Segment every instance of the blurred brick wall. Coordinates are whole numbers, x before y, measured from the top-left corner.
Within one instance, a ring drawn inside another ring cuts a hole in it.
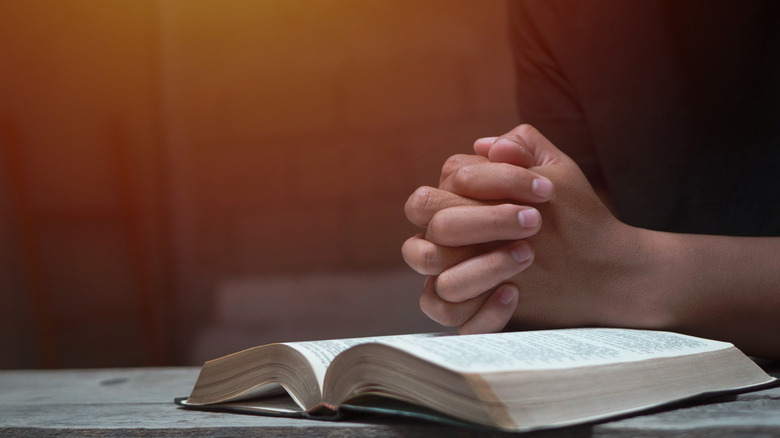
[[[416,231],[404,218],[403,203],[416,186],[436,183],[443,159],[456,152],[469,152],[476,137],[504,132],[514,125],[513,78],[506,31],[503,1],[445,0],[324,1],[224,2],[217,9],[212,2],[180,1],[162,2],[161,15],[164,101],[168,140],[172,151],[177,205],[179,282],[186,313],[204,318],[210,291],[225,277],[294,271],[373,268],[403,265],[399,250],[404,239]]]
[[[469,152],[474,138],[503,132],[514,126],[513,81],[502,0],[257,0],[11,1],[0,4],[0,55],[8,61],[0,69],[0,114],[8,127],[4,140],[24,150],[22,178],[47,220],[35,232],[48,318],[73,310],[55,341],[61,367],[150,364],[142,326],[153,324],[167,363],[183,361],[193,332],[212,315],[217,287],[228,279],[252,276],[403,268],[399,246],[416,230],[405,221],[403,203],[416,186],[436,183],[443,159],[456,152]],[[40,366],[44,361],[30,352],[42,320],[29,279],[25,276],[24,237],[13,178],[0,178],[2,240],[10,243],[0,253],[0,290],[5,312],[3,345],[13,345],[19,357],[1,361],[0,366]],[[124,150],[125,179],[117,179],[115,150]],[[321,297],[313,290],[299,300],[312,306]],[[61,221],[52,209],[76,218]],[[12,165],[0,162],[0,169],[7,172]]]
[[[164,297],[167,272],[162,256],[166,251],[160,207],[167,203],[167,194],[162,189],[159,120],[155,111],[157,71],[153,48],[157,25],[154,4],[149,0],[105,2],[86,0],[8,0],[0,2],[0,217],[0,367],[117,366],[163,363],[164,320],[170,312]]]

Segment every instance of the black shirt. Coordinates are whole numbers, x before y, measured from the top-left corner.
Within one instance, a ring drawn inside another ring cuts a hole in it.
[[[762,236],[780,235],[780,1],[630,1],[614,0],[562,1],[556,0],[510,1],[511,32],[517,68],[517,98],[522,123],[531,123],[580,165],[594,186],[608,188],[620,219],[634,226],[675,232]]]

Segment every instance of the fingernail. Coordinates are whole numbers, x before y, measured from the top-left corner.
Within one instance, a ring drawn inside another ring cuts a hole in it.
[[[532,191],[537,195],[544,198],[548,198],[552,194],[553,188],[552,182],[545,178],[535,178],[532,183]]]
[[[527,261],[533,256],[533,252],[530,246],[527,243],[523,242],[511,250],[512,255],[517,262],[522,264]]]
[[[477,139],[477,142],[490,142],[491,144],[495,142],[495,140],[499,137],[485,137]]]
[[[521,228],[535,228],[540,224],[541,220],[541,216],[538,210],[532,208],[521,210],[518,214],[518,218]]]
[[[507,146],[513,147],[517,147],[518,146],[517,142],[511,140],[506,138],[496,138],[496,139],[493,143],[494,146],[502,144],[504,144]]]
[[[504,286],[499,292],[499,300],[502,304],[507,305],[511,304],[517,297],[518,293],[514,287],[508,286]]]

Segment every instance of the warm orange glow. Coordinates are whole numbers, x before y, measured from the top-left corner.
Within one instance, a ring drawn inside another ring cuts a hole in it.
[[[402,265],[400,245],[414,230],[405,220],[402,205],[415,186],[431,183],[444,157],[458,151],[468,151],[474,138],[498,132],[513,124],[512,77],[501,1],[230,0],[226,1],[160,0],[95,1],[89,0],[11,0],[0,2],[0,193],[9,195],[1,206],[0,229],[12,237],[0,256],[0,297],[9,315],[0,329],[13,352],[2,366],[102,366],[186,362],[198,338],[191,321],[211,324],[213,299],[225,279],[281,273],[395,268]],[[316,290],[300,298],[302,302],[317,302]],[[409,315],[418,315],[417,302],[408,302]]]

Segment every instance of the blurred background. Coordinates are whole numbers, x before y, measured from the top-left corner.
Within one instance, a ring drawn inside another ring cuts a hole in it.
[[[417,230],[404,219],[403,203],[418,185],[436,185],[441,165],[450,154],[470,151],[475,138],[503,133],[515,125],[512,67],[503,1],[495,0],[3,0],[0,4],[0,368],[104,367],[191,364],[265,342],[412,332],[440,329],[419,311],[418,296],[424,278],[406,267],[399,252],[403,241]]]

